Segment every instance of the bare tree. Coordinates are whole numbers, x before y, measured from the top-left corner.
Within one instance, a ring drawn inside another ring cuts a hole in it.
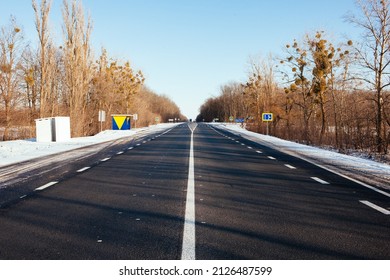
[[[23,81],[22,86],[24,90],[24,98],[25,102],[24,102],[27,106],[29,110],[29,119],[30,125],[34,125],[34,119],[39,118],[38,105],[38,87],[36,81],[40,80],[37,76],[41,73],[36,69],[38,68],[36,64],[37,62],[36,53],[34,52],[29,47],[24,50],[22,57],[21,67],[23,74]]]
[[[351,15],[346,18],[351,22],[355,24],[364,31],[364,40],[362,44],[356,48],[362,71],[358,78],[369,84],[375,92],[375,97],[373,100],[375,108],[376,144],[376,149],[378,153],[382,152],[386,149],[385,140],[386,136],[385,131],[386,127],[385,121],[384,110],[385,98],[385,90],[390,84],[389,74],[390,56],[390,12],[388,0],[358,0],[357,4],[362,13],[362,16]]]
[[[310,121],[314,112],[314,98],[313,94],[312,71],[313,67],[309,55],[306,44],[301,47],[295,39],[292,46],[288,44],[286,47],[287,58],[281,60],[281,64],[286,65],[286,70],[283,74],[284,78],[289,85],[285,90],[287,100],[286,103],[292,102],[300,108],[302,113],[304,130],[303,135],[304,139],[307,143],[311,143],[313,139],[310,130]]]
[[[346,101],[352,90],[357,85],[354,85],[354,80],[351,76],[350,69],[350,65],[354,60],[350,50],[353,44],[353,43],[350,39],[345,46],[345,44],[341,47],[337,48],[336,52],[331,60],[330,76],[328,79],[328,89],[332,104],[334,127],[334,138],[336,147],[343,150],[345,146],[344,140],[347,135],[345,133],[346,117],[347,111],[352,110],[346,106],[347,102]]]
[[[19,86],[21,76],[19,73],[20,60],[23,38],[21,30],[17,25],[15,19],[11,17],[10,24],[7,26],[1,28],[0,39],[0,97],[4,107],[5,113],[5,128],[3,138],[3,140],[7,140],[10,138],[9,129],[12,123],[12,113],[17,104],[20,99],[21,94]]]
[[[50,48],[52,47],[49,34],[48,25],[49,15],[51,7],[51,0],[42,0],[39,7],[36,0],[32,0],[32,5],[35,15],[35,23],[36,29],[38,33],[39,43],[39,73],[40,71],[39,79],[40,103],[40,117],[44,117],[53,116],[53,101],[51,87],[52,73],[50,72],[52,67],[53,61],[53,52]]]
[[[220,100],[223,106],[224,110],[224,117],[223,121],[228,122],[230,117],[237,118],[245,118],[249,116],[249,112],[245,109],[247,108],[244,103],[243,86],[239,83],[235,82],[231,82],[220,87],[220,91],[221,97],[220,95]]]
[[[271,109],[271,101],[275,93],[276,88],[276,84],[274,76],[273,67],[274,69],[272,58],[270,55],[267,59],[261,59],[257,61],[252,60],[250,63],[251,69],[248,80],[244,86],[243,92],[245,96],[245,100],[247,103],[251,111],[251,117],[253,117],[257,125],[257,129],[260,130],[262,123],[262,113],[267,112]]]
[[[82,136],[86,134],[87,114],[87,108],[88,94],[91,77],[91,72],[92,56],[90,46],[90,37],[92,26],[90,18],[85,22],[83,9],[81,1],[75,0],[63,0],[63,17],[64,45],[63,47],[67,97],[69,104],[69,111],[71,122],[72,136]]]

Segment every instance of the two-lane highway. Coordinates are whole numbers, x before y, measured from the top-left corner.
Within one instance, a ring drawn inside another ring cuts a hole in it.
[[[0,259],[176,259],[185,258],[208,259],[390,259],[390,215],[376,210],[365,202],[381,206],[384,211],[390,209],[390,198],[304,161],[268,148],[207,124],[181,124],[169,131],[136,144],[130,143],[113,156],[101,158],[97,165],[80,167],[72,176],[57,180],[53,174],[45,184],[36,187],[34,193],[9,206],[0,208]]]

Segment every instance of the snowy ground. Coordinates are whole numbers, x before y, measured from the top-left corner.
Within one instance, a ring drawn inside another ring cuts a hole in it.
[[[385,189],[390,190],[390,165],[380,163],[367,159],[346,155],[335,152],[284,140],[274,137],[251,132],[244,129],[237,125],[231,124],[220,124],[214,123],[215,126],[222,126],[234,133],[253,141],[257,142],[261,144],[301,158],[329,169],[338,173],[343,174],[368,184],[371,184]]]
[[[295,143],[270,136],[254,133],[246,130],[236,125],[224,124],[212,124],[216,126],[222,126],[232,132],[259,143],[299,157],[337,172],[375,186],[390,190],[390,165],[380,163],[370,160],[341,154],[323,149]],[[73,138],[69,142],[59,143],[55,142],[49,143],[38,143],[33,140],[21,140],[0,142],[0,167],[3,166],[48,155],[71,150],[108,141],[130,136],[138,135],[155,131],[164,131],[178,124],[161,124],[156,126],[152,126],[148,128],[134,129],[127,131],[112,131],[108,130],[91,137]]]
[[[144,132],[148,132],[164,130],[168,129],[178,124],[161,124],[146,128],[134,129],[126,131],[116,131],[110,130],[104,131],[94,136],[88,137],[73,138],[66,142],[37,143],[35,139],[10,141],[0,142],[0,167],[3,166],[44,156],[75,149],[121,138],[141,134]]]

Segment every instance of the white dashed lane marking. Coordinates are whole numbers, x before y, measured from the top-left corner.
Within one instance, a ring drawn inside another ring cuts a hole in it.
[[[111,159],[110,157],[106,158],[105,158],[99,161],[103,162],[107,161]]]
[[[50,182],[35,189],[34,191],[40,191],[50,187],[58,183],[58,181],[52,181],[54,182]]]
[[[86,167],[82,168],[76,171],[79,173],[83,172],[91,168],[92,167]]]
[[[295,169],[297,168],[293,166],[288,164],[285,164],[285,166],[291,169]]]
[[[360,201],[361,203],[366,205],[367,206],[372,208],[386,215],[390,215],[390,211],[379,206],[375,204],[370,202],[371,201],[361,200]]]
[[[317,177],[312,177],[310,178],[322,184],[330,184],[330,183],[321,179]]]
[[[369,201],[365,200],[359,200],[359,202],[381,213],[385,215],[390,215],[390,210],[381,207]],[[324,180],[317,177],[309,177],[313,180],[321,184],[326,185],[330,185],[330,183]],[[364,185],[375,191],[383,194],[387,196],[390,196],[390,194],[387,193],[376,189],[376,188],[362,184]],[[235,142],[243,146],[246,144],[244,144],[239,141],[235,139],[222,134],[221,135],[228,138]],[[298,168],[289,164],[284,164],[284,165],[288,168],[293,170]],[[355,180],[348,177],[347,176],[336,173],[336,174],[348,179],[352,181],[356,181]],[[267,156],[268,158],[272,160],[276,160],[277,159],[271,156]],[[262,151],[256,149],[256,153],[261,154],[262,154]],[[328,169],[324,168],[320,165],[314,164],[315,165],[329,171]],[[248,149],[254,149],[250,146],[247,146]],[[206,222],[202,221],[201,223],[203,224]],[[361,184],[363,183],[359,182],[357,183]],[[200,199],[201,202],[204,199]],[[334,173],[336,172],[330,171]]]

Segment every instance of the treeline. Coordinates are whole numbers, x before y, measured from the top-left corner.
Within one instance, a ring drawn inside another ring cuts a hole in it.
[[[160,122],[166,123],[171,120],[178,121],[187,121],[186,117],[182,115],[179,107],[168,97],[164,95],[159,95],[155,93],[146,87],[142,87],[139,94],[135,96],[134,102],[131,103],[130,108],[132,112],[138,112],[139,119],[136,124],[142,126],[146,126]],[[156,122],[156,118],[159,120]]]
[[[143,73],[134,69],[129,62],[124,62],[109,57],[107,50],[102,49],[99,58],[94,58],[90,38],[92,30],[92,20],[84,15],[81,0],[63,0],[62,10],[63,20],[63,41],[61,46],[55,46],[48,25],[52,0],[42,0],[38,3],[32,0],[32,10],[35,14],[35,24],[37,35],[38,46],[34,48],[27,44],[21,28],[14,17],[10,18],[9,23],[1,27],[0,36],[0,129],[0,140],[7,140],[23,137],[33,137],[35,132],[35,119],[56,116],[70,116],[72,137],[91,135],[99,132],[98,117],[99,110],[104,110],[108,117],[112,114],[138,113],[139,119],[137,124],[144,126],[156,123],[156,118],[165,123],[170,118],[185,119],[174,102],[167,97],[158,95],[145,87],[145,79]],[[110,122],[105,122],[105,129],[110,128]]]
[[[390,82],[390,24],[390,16],[389,1],[367,0],[358,2],[361,14],[348,16],[348,20],[362,29],[364,36],[363,42],[348,41],[337,45],[330,42],[323,31],[308,35],[301,41],[296,40],[286,45],[282,58],[274,59],[270,58],[251,63],[252,69],[245,83],[230,83],[221,87],[220,95],[209,99],[201,106],[197,121],[212,121],[216,119],[228,123],[230,117],[245,119],[245,124],[248,128],[257,132],[264,133],[268,130],[270,134],[283,138],[308,144],[329,145],[343,151],[349,149],[359,149],[382,154],[388,154],[390,139],[390,93],[388,89]],[[262,121],[262,113],[273,112],[274,120],[268,124]]]

